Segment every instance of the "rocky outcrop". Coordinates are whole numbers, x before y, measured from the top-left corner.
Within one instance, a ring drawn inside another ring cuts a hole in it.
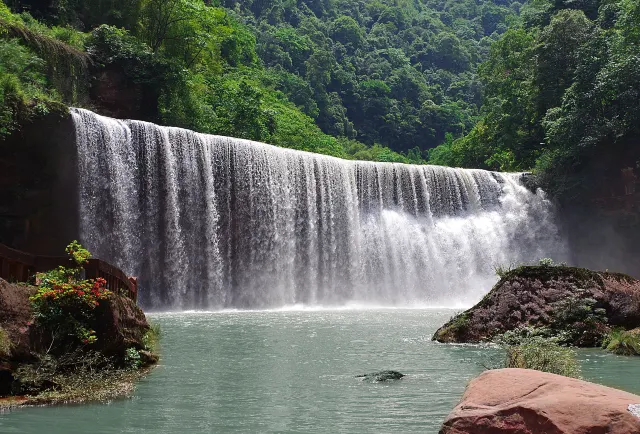
[[[120,296],[111,296],[106,302],[101,304],[96,310],[95,320],[93,326],[98,338],[95,349],[99,350],[108,356],[123,357],[126,350],[132,347],[140,350],[144,349],[143,339],[146,333],[149,329],[149,325],[143,311],[138,307],[134,301],[126,297]]]
[[[51,332],[38,328],[34,323],[34,315],[29,298],[35,292],[35,288],[20,284],[12,284],[0,278],[0,396],[10,395],[13,390],[14,373],[21,365],[33,362],[41,355],[51,350]],[[139,350],[145,350],[144,337],[149,329],[149,325],[143,312],[132,300],[123,296],[113,294],[98,307],[92,326],[96,332],[97,342],[87,349],[98,351],[116,362],[124,360],[127,349],[132,348]],[[141,363],[147,365],[157,362],[157,356],[147,351],[141,351]],[[64,343],[59,344],[55,348],[66,348]]]
[[[45,115],[32,108],[28,110],[30,114],[21,116],[18,128],[10,135],[0,139],[0,235],[0,243],[38,255],[56,255],[63,251],[69,240],[77,239],[79,235],[79,217],[77,199],[79,197],[76,162],[75,129],[67,107],[53,104],[47,106]]]
[[[461,401],[446,419],[439,434],[532,434],[536,433],[557,434],[598,433],[621,434],[640,433],[640,418],[634,412],[640,402],[640,396],[603,386],[561,376],[532,370],[514,369],[488,370],[469,383]]]
[[[555,321],[557,312],[554,307],[560,301],[574,298],[595,300],[594,309],[604,309],[609,326],[619,326],[628,329],[640,327],[640,281],[622,274],[605,272],[596,272],[581,268],[558,266],[524,266],[508,272],[484,298],[480,303],[463,313],[453,318],[436,332],[432,339],[442,342],[454,342],[477,343],[491,340],[498,335],[521,326],[541,327],[547,326]]]

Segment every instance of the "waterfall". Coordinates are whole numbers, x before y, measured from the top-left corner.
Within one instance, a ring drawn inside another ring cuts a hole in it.
[[[150,309],[268,308],[295,305],[339,306],[352,303],[392,306],[439,306],[472,305],[496,282],[493,266],[537,260],[546,256],[563,257],[565,248],[554,222],[553,207],[541,191],[534,193],[523,186],[520,174],[428,166],[350,161],[238,139],[203,134],[138,121],[109,119],[82,109],[72,109],[77,139],[80,206],[81,241],[98,257],[111,262],[139,279],[141,304]]]

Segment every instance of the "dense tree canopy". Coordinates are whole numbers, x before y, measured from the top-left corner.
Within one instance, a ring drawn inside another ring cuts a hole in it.
[[[634,0],[245,0],[4,0],[0,5],[0,135],[7,135],[25,113],[45,113],[52,101],[89,107],[108,114],[132,117],[206,132],[259,140],[278,145],[350,158],[436,164],[504,170],[535,170],[547,188],[562,197],[576,197],[619,175],[620,168],[635,166],[640,159],[638,94],[640,85],[640,7]],[[119,88],[119,99],[109,93]]]
[[[620,171],[625,168],[636,168],[640,159],[640,110],[637,103],[640,90],[640,3],[633,0],[608,0],[562,1],[536,0],[523,10],[521,23],[516,24],[491,46],[489,58],[479,69],[485,93],[482,119],[466,137],[456,140],[451,140],[431,151],[431,162],[439,164],[507,170],[527,170],[535,168],[544,185],[557,196],[570,200],[596,195],[610,195],[609,189],[620,179]]]
[[[314,1],[273,0],[247,1],[218,0],[136,0],[95,2],[86,0],[4,0],[2,24],[11,21],[44,39],[58,40],[90,55],[92,62],[85,77],[76,77],[88,90],[88,100],[79,92],[61,96],[57,84],[47,74],[50,53],[25,43],[24,39],[3,38],[2,43],[18,45],[36,61],[31,69],[39,73],[41,96],[71,104],[110,109],[100,94],[100,82],[117,80],[124,86],[139,93],[137,111],[126,115],[206,132],[236,136],[341,156],[423,163],[424,151],[444,141],[446,136],[460,137],[474,126],[481,101],[481,87],[476,77],[476,68],[492,44],[518,14],[519,4],[510,0],[458,0],[384,1],[336,0]],[[32,79],[26,77],[23,87],[28,90]]]

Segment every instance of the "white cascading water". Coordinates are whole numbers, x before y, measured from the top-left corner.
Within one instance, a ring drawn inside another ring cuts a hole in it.
[[[208,135],[136,121],[119,121],[79,109],[72,109],[77,138],[80,191],[81,240],[96,255],[139,277],[141,305],[151,309],[272,308],[293,305],[339,306],[353,304],[396,306],[457,306],[474,304],[496,282],[494,266],[538,260],[542,257],[565,257],[565,246],[554,223],[553,208],[542,192],[533,193],[521,184],[522,175],[442,167],[350,161],[238,139]]]

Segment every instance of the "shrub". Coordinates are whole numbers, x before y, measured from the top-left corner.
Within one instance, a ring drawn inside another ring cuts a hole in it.
[[[553,338],[553,331],[546,327],[535,327],[521,326],[508,331],[500,335],[496,336],[493,340],[494,343],[507,347],[508,346],[519,346],[529,341],[533,338]]]
[[[507,354],[506,355],[505,367],[512,368],[532,369],[556,374],[574,378],[579,378],[580,374],[580,368],[576,358],[575,352],[571,349],[560,346],[556,340],[537,336],[525,340],[519,345],[506,347]]]
[[[43,273],[38,273],[36,277],[37,291],[30,299],[35,315],[37,326],[53,331],[52,340],[60,339],[64,342],[69,335],[78,339],[82,344],[93,344],[97,339],[93,330],[87,325],[92,321],[94,309],[112,293],[106,289],[106,281],[101,278],[94,280],[81,280],[79,276],[82,270],[82,266],[92,255],[76,241],[68,245],[66,251],[76,265],[72,267],[62,267]]]
[[[589,292],[584,290],[578,289],[574,295],[559,301],[553,304],[553,319],[550,327],[561,343],[569,345],[584,346],[599,346],[605,335],[609,332],[608,321],[606,314],[606,310],[597,307],[597,301],[589,296]]]
[[[150,327],[143,337],[143,344],[146,350],[154,352],[156,351],[158,346],[161,334],[161,330],[159,324],[155,323],[150,323]]]
[[[609,333],[604,339],[602,345],[603,348],[616,354],[625,355],[640,355],[640,329],[638,329],[627,331],[621,328],[615,328],[609,332]]]
[[[137,369],[141,366],[142,360],[141,362],[141,357],[139,352],[136,348],[132,347],[126,350],[124,361],[125,361],[125,366],[130,369]]]

